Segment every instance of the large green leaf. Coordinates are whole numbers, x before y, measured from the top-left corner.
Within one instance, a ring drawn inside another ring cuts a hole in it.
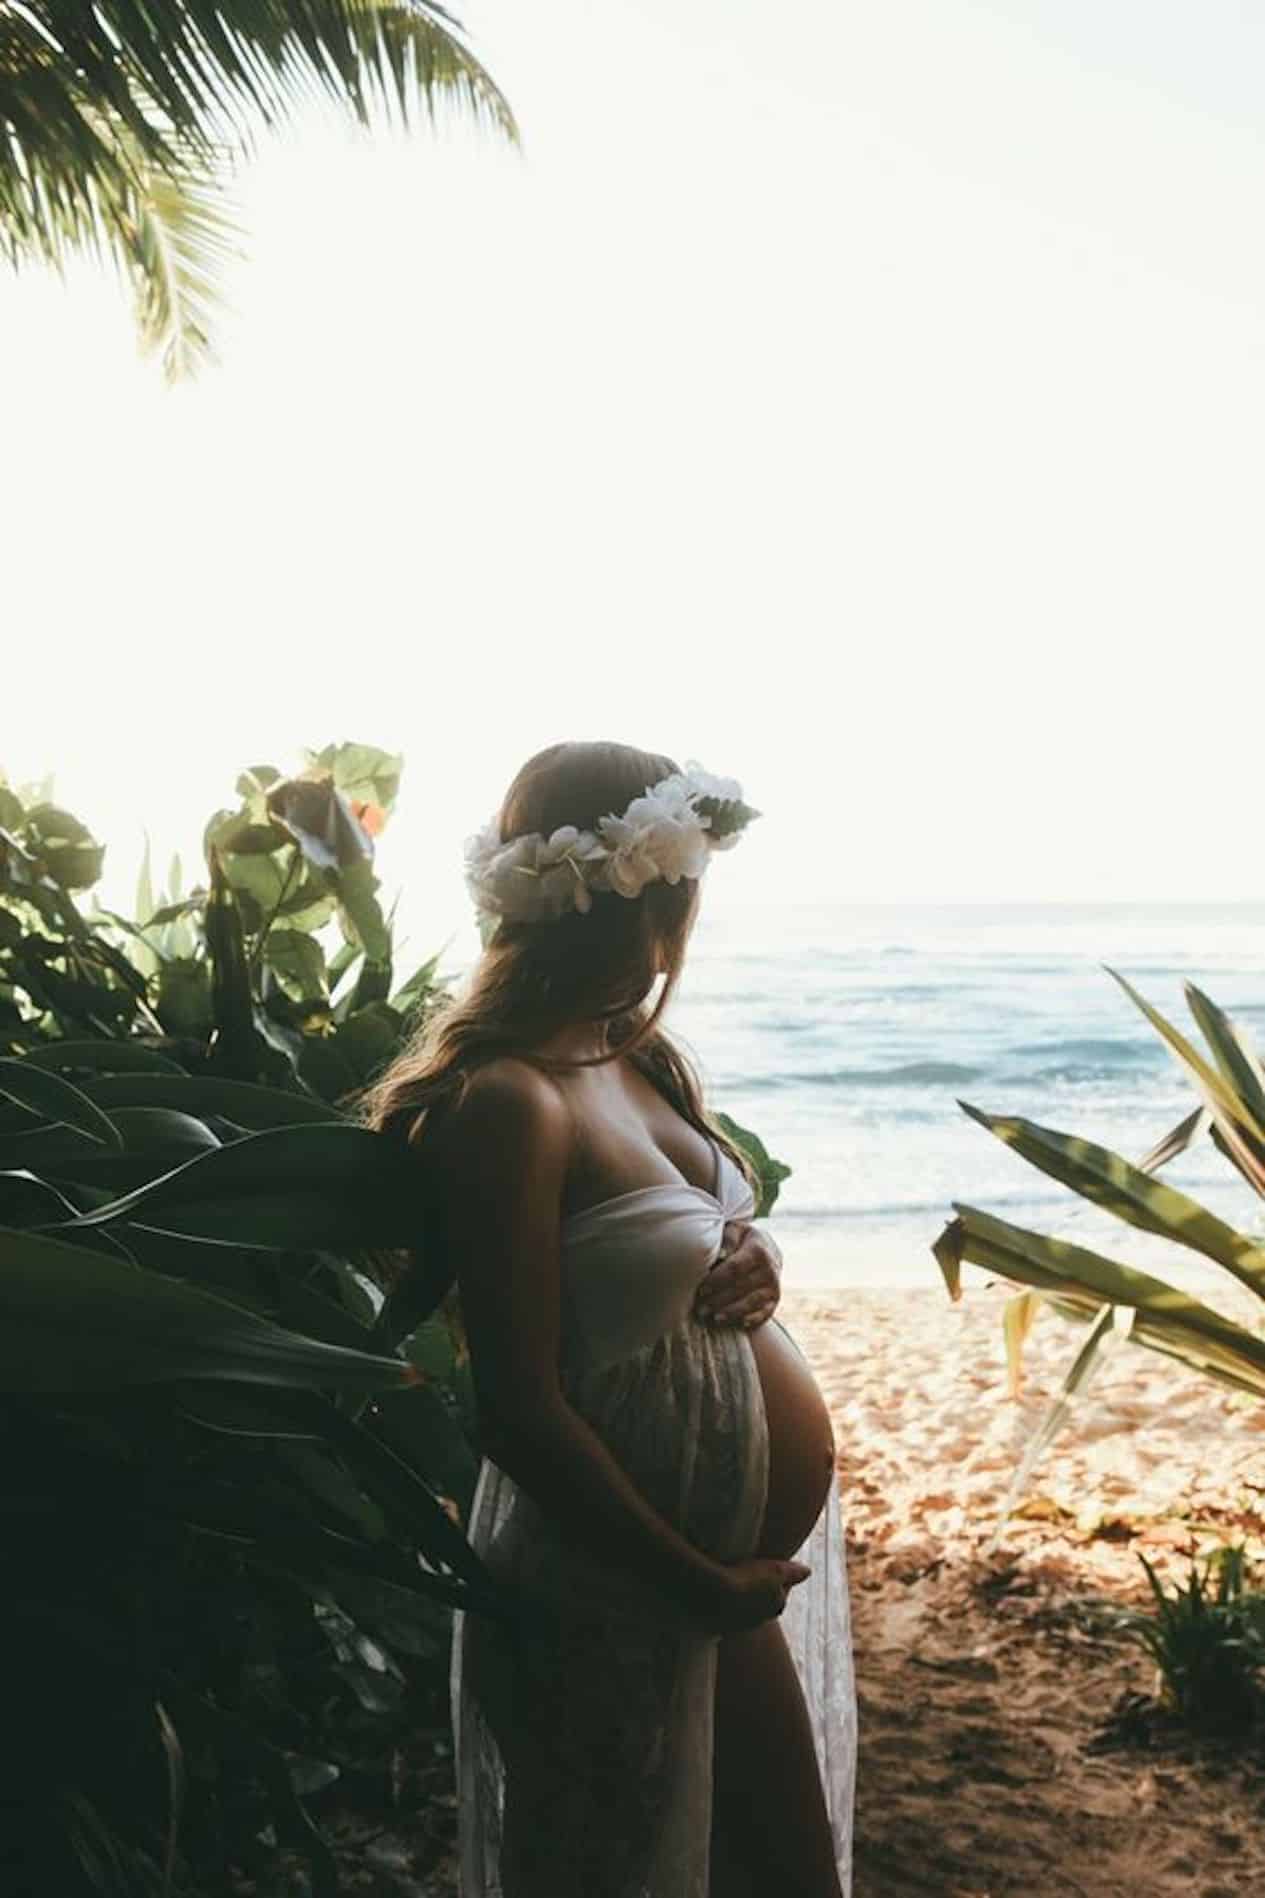
[[[1265,1339],[1230,1321],[1192,1297],[1150,1275],[1082,1247],[1017,1227],[969,1206],[955,1203],[955,1216],[932,1247],[952,1298],[961,1298],[961,1263],[970,1261],[1022,1285],[1057,1294],[1092,1317],[1104,1303],[1130,1306],[1136,1313],[1131,1336],[1138,1342],[1162,1349],[1200,1371],[1222,1375],[1237,1386],[1265,1396]]]
[[[264,952],[269,964],[281,980],[288,993],[300,1000],[327,997],[327,983],[324,952],[316,939],[301,930],[274,928],[269,931]]]
[[[418,1219],[416,1173],[407,1156],[377,1133],[345,1121],[321,1125],[273,1128],[199,1155],[155,1180],[73,1221],[84,1228],[126,1220],[165,1230],[263,1248],[344,1250],[405,1244]]]
[[[369,1390],[415,1383],[419,1375],[408,1363],[331,1345],[293,1333],[187,1284],[48,1237],[0,1227],[0,1389],[31,1391],[104,1389],[190,1378],[289,1386]]]
[[[376,893],[378,881],[368,857],[343,865],[336,873],[341,919],[370,960],[386,962],[391,956],[391,938]]]
[[[716,1112],[711,1116],[717,1124],[746,1155],[757,1176],[757,1200],[756,1217],[762,1217],[770,1213],[778,1197],[781,1183],[791,1175],[792,1168],[771,1156],[759,1136],[736,1121],[726,1113]]]
[[[1265,1139],[1265,1081],[1259,1061],[1242,1032],[1221,1009],[1194,984],[1187,983],[1184,988],[1188,1004],[1208,1043],[1220,1072],[1261,1134]]]
[[[119,1107],[114,1110],[113,1117],[129,1151],[138,1152],[183,1149],[187,1152],[209,1150],[222,1144],[203,1119],[170,1109],[147,1107]]]
[[[1060,1133],[1020,1117],[990,1115],[962,1101],[963,1111],[1040,1170],[1133,1226],[1185,1246],[1219,1263],[1265,1300],[1265,1251],[1179,1190],[1160,1182],[1119,1155],[1088,1140]]]
[[[42,1115],[51,1123],[60,1123],[107,1147],[122,1148],[123,1139],[112,1120],[93,1099],[59,1075],[39,1066],[31,1066],[25,1060],[0,1057],[0,1094]]]
[[[251,1129],[274,1129],[299,1124],[328,1124],[332,1117],[329,1105],[312,1095],[214,1076],[169,1077],[156,1074],[109,1075],[84,1082],[82,1091],[104,1109],[126,1106],[167,1108],[196,1116],[219,1115]]]
[[[135,1040],[60,1040],[33,1048],[22,1057],[24,1064],[56,1070],[66,1068],[91,1070],[103,1073],[157,1073],[175,1076],[184,1075],[180,1065],[162,1052]]]
[[[1158,1032],[1191,1077],[1241,1174],[1258,1193],[1265,1194],[1265,1127],[1259,1126],[1239,1095],[1174,1026],[1114,970],[1107,970]]]
[[[74,1214],[77,1209],[62,1193],[27,1169],[0,1172],[0,1224],[21,1229],[55,1222],[61,1217]]]
[[[1195,1138],[1207,1130],[1210,1119],[1208,1109],[1202,1106],[1194,1110],[1158,1141],[1138,1163],[1139,1170],[1145,1173],[1154,1173],[1189,1149]]]

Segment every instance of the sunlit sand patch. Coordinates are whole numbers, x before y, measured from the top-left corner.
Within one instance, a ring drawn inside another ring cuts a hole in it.
[[[930,1274],[927,1292],[785,1292],[779,1313],[809,1357],[834,1417],[850,1555],[862,1728],[855,1897],[1043,1898],[1082,1893],[1098,1898],[1210,1898],[1265,1887],[1265,1770],[1174,1743],[1154,1758],[1136,1748],[1099,1750],[1122,1697],[1152,1691],[1151,1663],[1105,1627],[1101,1605],[1143,1599],[1142,1552],[1166,1576],[1184,1575],[1192,1552],[1243,1539],[1265,1559],[1265,1409],[1132,1345],[1116,1351],[1041,1463],[993,1552],[988,1551],[1018,1456],[1075,1355],[1083,1330],[1043,1312],[1026,1347],[1023,1395],[1009,1398],[1000,1318],[1008,1289],[974,1284],[954,1307]]]

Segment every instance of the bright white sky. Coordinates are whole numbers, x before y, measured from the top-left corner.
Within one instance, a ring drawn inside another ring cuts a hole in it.
[[[9,696],[0,759],[16,781],[54,769],[57,792],[111,844],[110,900],[129,900],[143,823],[160,850],[195,856],[201,823],[248,761],[295,765],[299,745],[353,737],[407,754],[400,815],[379,856],[387,896],[403,884],[419,950],[466,926],[459,851],[525,755],[560,736],[622,737],[740,777],[765,818],[719,871],[732,898],[808,896],[860,901],[1260,896],[1255,827],[1261,747],[1262,473],[1265,441],[1265,14],[1229,0],[787,0],[467,0],[467,27],[522,119],[522,157],[467,127],[366,140],[321,113],[266,150],[241,187],[250,258],[231,273],[221,366],[172,394],[137,356],[115,281],[86,267],[65,290],[34,272],[0,285],[5,368],[0,493]]]

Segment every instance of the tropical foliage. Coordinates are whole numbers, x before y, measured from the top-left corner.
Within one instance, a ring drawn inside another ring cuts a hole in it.
[[[145,7],[128,0],[0,0],[0,249],[16,265],[36,258],[58,265],[75,249],[111,253],[134,290],[141,340],[161,352],[168,377],[180,377],[208,353],[220,268],[236,234],[223,191],[235,160],[249,152],[259,131],[282,124],[304,100],[324,93],[366,123],[378,112],[410,122],[446,101],[513,138],[510,108],[445,9],[429,0],[167,0]]]
[[[313,753],[295,778],[259,765],[239,778],[239,807],[215,813],[204,832],[208,879],[182,894],[179,863],[156,897],[144,865],[134,919],[78,906],[101,872],[102,850],[83,823],[39,792],[0,787],[0,1477],[9,1536],[0,1599],[10,1638],[0,1850],[7,1893],[196,1890],[198,1867],[260,1869],[283,1847],[303,1850],[318,1894],[335,1890],[334,1865],[303,1796],[386,1755],[404,1727],[444,1731],[443,1664],[452,1604],[508,1615],[461,1532],[477,1467],[469,1370],[449,1315],[426,1310],[425,1273],[386,1293],[371,1271],[384,1252],[420,1242],[406,1155],[338,1111],[440,993],[430,964],[393,989],[391,929],[377,901],[372,842],[394,805],[401,761],[365,746]],[[328,957],[316,932],[329,923],[343,941]]]
[[[989,1115],[963,1102],[964,1111],[1034,1166],[1133,1228],[1176,1243],[1223,1269],[1265,1306],[1265,1250],[1257,1239],[1229,1225],[1191,1197],[1157,1179],[1158,1172],[1205,1130],[1254,1193],[1265,1198],[1265,1072],[1245,1033],[1201,991],[1188,983],[1185,995],[1208,1052],[1203,1052],[1119,976],[1114,977],[1179,1060],[1198,1097],[1194,1111],[1137,1164],[1090,1141],[1017,1117]],[[1008,1510],[1077,1394],[1086,1387],[1107,1340],[1116,1334],[1255,1398],[1265,1397],[1265,1333],[1234,1321],[1170,1283],[1088,1248],[1014,1226],[967,1204],[955,1203],[955,1213],[933,1248],[951,1296],[960,1298],[962,1261],[975,1263],[1027,1288],[1007,1311],[1006,1337],[1013,1368],[1039,1303],[1046,1301],[1068,1317],[1089,1322],[1090,1331],[1055,1402],[1028,1448],[1008,1498]]]
[[[85,823],[53,801],[52,786],[0,786],[0,1505],[9,1528],[0,1597],[10,1656],[0,1728],[0,1887],[8,1898],[120,1898],[227,1890],[233,1872],[278,1889],[283,1853],[301,1853],[315,1898],[337,1892],[337,1865],[309,1804],[342,1776],[386,1805],[419,1801],[418,1736],[429,1736],[434,1772],[450,1771],[446,1664],[454,1605],[516,1624],[517,1605],[494,1587],[464,1538],[479,1458],[473,1388],[456,1299],[431,1289],[408,1153],[353,1117],[362,1088],[445,995],[432,958],[399,982],[373,856],[398,794],[401,758],[347,743],[310,753],[295,775],[257,764],[237,777],[237,805],[214,812],[202,832],[205,876],[186,889],[178,856],[157,889],[147,849],[131,916],[83,902],[102,874],[103,849]],[[751,1132],[723,1119],[752,1159],[765,1212],[787,1171]],[[387,1272],[406,1248],[415,1270]]]
[[[1265,1717],[1265,1594],[1256,1588],[1242,1546],[1230,1546],[1216,1551],[1201,1567],[1192,1564],[1186,1580],[1166,1592],[1151,1564],[1142,1557],[1154,1603],[1149,1610],[1125,1610],[1116,1617],[1118,1627],[1153,1658],[1160,1681],[1162,1703],[1192,1729],[1211,1735],[1240,1736]]]

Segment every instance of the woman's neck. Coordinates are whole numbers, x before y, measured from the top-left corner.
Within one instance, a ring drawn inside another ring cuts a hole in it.
[[[606,1053],[608,1046],[608,1024],[604,1021],[581,1021],[567,1025],[539,1044],[539,1053],[566,1061],[579,1060],[589,1061]]]

